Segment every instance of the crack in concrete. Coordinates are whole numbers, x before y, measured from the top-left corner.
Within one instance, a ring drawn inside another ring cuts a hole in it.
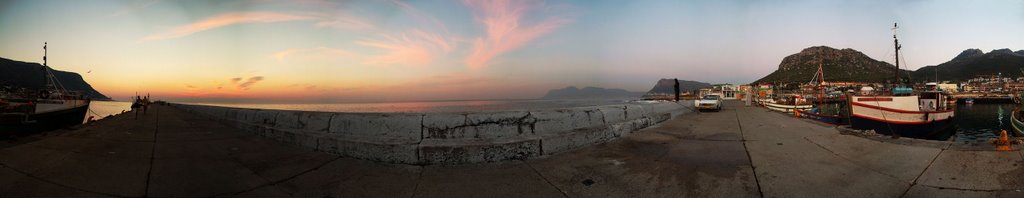
[[[306,174],[313,171],[317,170],[330,163],[338,160],[345,157],[337,156],[330,160],[328,160],[312,168],[303,171],[291,176],[281,179],[274,181],[267,180],[266,178],[257,174],[248,167],[242,165],[242,167],[251,172],[256,176],[269,182],[253,187],[249,189],[233,192],[227,192],[215,194],[207,197],[219,197],[227,195],[238,195],[244,193],[249,192],[269,186],[273,186],[282,183],[286,182],[295,178]],[[237,163],[242,164],[237,160],[233,160]],[[288,194],[291,195],[291,193]]]
[[[569,196],[566,191],[562,190],[562,189],[555,185],[546,177],[542,174],[534,167],[527,161],[523,161],[523,163],[527,165],[529,167],[540,177],[548,184],[552,187],[561,192],[564,197],[568,198]]]
[[[116,197],[127,197],[127,196],[111,194],[100,192],[94,191],[78,188],[72,186],[66,185],[41,178],[31,174],[14,168],[6,165],[7,164],[0,163],[0,167],[7,168],[15,172],[23,175],[28,178],[34,179],[38,181],[58,186],[78,191],[83,192],[90,193],[107,196]]]
[[[119,195],[101,192],[83,189],[72,186],[59,183],[42,178],[39,177],[31,173],[16,169],[3,163],[0,163],[0,167],[7,168],[26,177],[42,182],[78,191],[82,192],[89,193],[106,196],[117,197],[132,197],[130,196]],[[149,175],[152,170],[152,160],[153,156],[151,152],[150,171],[147,174],[147,178],[146,191],[144,197],[148,197]],[[56,151],[60,151],[60,150],[49,148],[33,146],[35,148],[52,150]],[[159,125],[159,110],[156,110],[157,119],[155,125]],[[66,155],[59,161],[64,161],[68,159],[72,155]],[[72,151],[61,151],[76,154],[82,154],[82,152]],[[154,139],[153,141],[155,149],[156,129],[154,129]],[[87,138],[80,138],[83,139],[89,139]],[[155,153],[155,150],[152,151]]]
[[[149,164],[149,168],[146,175],[146,182],[145,189],[143,197],[149,197],[150,183],[151,183],[153,167],[155,159],[155,151],[157,144],[157,135],[159,131],[159,124],[161,112],[158,108],[153,108],[156,109],[156,120],[154,126],[153,143],[151,151],[150,159]]]
[[[417,192],[421,182],[422,182],[422,178],[425,171],[426,171],[426,167],[424,166],[419,166],[419,173],[417,177],[417,181],[411,193],[410,197],[415,197],[416,193]]]
[[[922,175],[932,166],[937,159],[946,149],[941,149],[939,153],[937,154],[933,158],[929,163],[924,170],[922,170],[916,178],[912,181],[910,186],[902,193],[900,197],[905,197],[909,191],[913,188],[913,186],[917,185],[917,182]],[[926,185],[921,185],[924,186],[928,186]]]
[[[748,147],[746,141],[743,129],[742,124],[739,117],[738,108],[734,113],[740,133],[741,141],[743,145],[748,158],[752,172],[752,174],[755,180],[755,184],[757,185],[760,198],[761,197],[765,197],[758,176],[757,172]]]
[[[900,182],[904,182],[896,176],[884,173],[879,170],[874,169],[861,164],[854,160],[845,157],[827,148],[822,145],[810,140],[806,137],[803,137],[804,140],[807,141],[832,154],[838,158],[848,161],[849,163],[876,173],[889,177]]]

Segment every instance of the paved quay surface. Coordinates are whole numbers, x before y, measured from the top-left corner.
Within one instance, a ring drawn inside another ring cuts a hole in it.
[[[275,142],[171,107],[158,106],[136,120],[129,114],[114,117],[74,130],[55,131],[44,135],[0,143],[0,196],[5,197],[1024,197],[1024,155],[1021,151],[997,152],[986,147],[964,146],[946,142],[861,137],[841,134],[833,127],[729,101],[722,112],[690,113],[610,142],[536,159],[483,164],[422,166],[378,163],[341,157]]]

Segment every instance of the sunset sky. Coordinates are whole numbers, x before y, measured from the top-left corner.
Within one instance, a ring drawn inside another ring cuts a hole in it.
[[[775,70],[782,58],[807,47],[821,45],[859,50],[878,60],[891,61],[891,23],[899,22],[903,52],[910,69],[943,63],[967,48],[979,48],[986,52],[1000,48],[1024,49],[1024,1],[1009,0],[1003,1],[686,1],[672,0],[614,1],[588,0],[570,1],[440,0],[416,1],[359,0],[355,1],[291,0],[182,1],[152,0],[124,1],[0,0],[0,57],[29,62],[41,62],[43,42],[49,42],[49,64],[56,69],[80,73],[96,90],[121,101],[139,91],[172,101],[241,102],[335,102],[538,98],[552,88],[593,86],[646,92],[659,78],[677,78],[714,83],[749,83]]]

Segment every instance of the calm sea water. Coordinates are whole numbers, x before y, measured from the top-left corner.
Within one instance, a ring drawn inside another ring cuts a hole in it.
[[[956,113],[954,121],[958,127],[954,133],[941,134],[928,138],[935,140],[953,140],[957,142],[974,143],[979,143],[986,142],[990,139],[997,138],[1001,130],[1006,130],[1012,135],[1010,123],[1010,114],[1017,105],[1015,104],[958,104],[955,108]],[[825,110],[829,114],[842,110],[845,116],[845,104],[835,103],[826,105]]]
[[[109,101],[93,101],[90,103],[89,110],[85,118],[87,120],[89,116],[94,116],[94,119],[98,120],[106,117],[110,115],[115,115],[125,111],[125,112],[130,111],[131,102]]]
[[[194,104],[244,108],[272,109],[287,110],[316,111],[327,112],[414,112],[418,113],[423,112],[476,112],[499,111],[531,109],[542,109],[575,107],[631,103],[631,101],[623,99],[615,100],[484,100],[462,101],[440,101],[418,102],[396,102],[374,103],[338,103],[316,104],[241,104],[219,103],[191,103]]]
[[[959,104],[956,108],[956,116],[955,121],[958,125],[957,132],[951,136],[956,142],[980,143],[985,142],[991,139],[997,138],[1001,130],[1006,130],[1009,134],[1013,135],[1010,119],[1010,114],[1018,104]]]

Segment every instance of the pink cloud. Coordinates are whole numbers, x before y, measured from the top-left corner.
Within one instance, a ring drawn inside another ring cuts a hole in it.
[[[419,30],[413,30],[405,33],[395,34],[381,34],[382,39],[373,39],[357,41],[356,43],[360,45],[386,50],[383,54],[367,57],[365,62],[369,64],[387,65],[394,64],[420,66],[430,65],[436,57],[449,52],[454,48],[454,41],[448,39],[438,34]]]
[[[476,20],[481,23],[486,27],[486,37],[478,38],[473,41],[473,48],[471,53],[465,60],[466,64],[471,68],[481,68],[486,66],[491,59],[501,54],[521,47],[533,40],[563,25],[570,23],[572,20],[561,17],[550,17],[540,21],[532,25],[526,25],[521,22],[527,12],[537,6],[536,3],[524,1],[506,0],[465,0],[466,4],[473,8],[476,15]]]
[[[230,25],[246,23],[267,23],[300,20],[309,20],[314,18],[310,16],[288,14],[272,12],[234,12],[232,13],[227,13],[208,18],[189,24],[176,27],[168,31],[147,36],[141,39],[142,41],[161,40],[177,38],[187,36],[199,32],[212,29]]]
[[[341,29],[345,30],[348,29],[359,30],[374,29],[376,25],[351,17],[336,17],[334,18],[326,18],[314,24],[315,27],[322,28],[328,28]]]

